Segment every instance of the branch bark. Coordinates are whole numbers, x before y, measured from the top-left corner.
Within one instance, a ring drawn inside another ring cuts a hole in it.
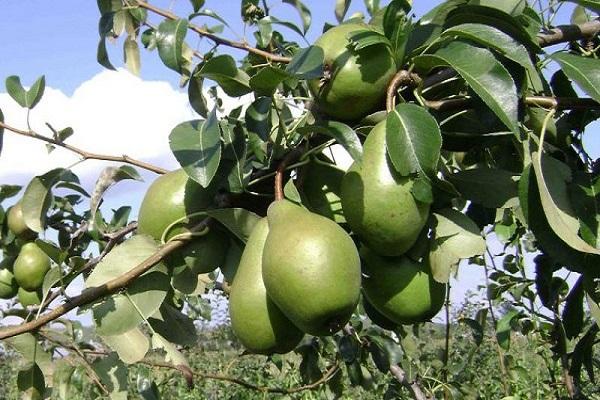
[[[98,160],[113,161],[126,163],[132,165],[160,174],[164,174],[169,171],[160,167],[141,161],[132,158],[126,155],[118,156],[114,156],[90,152],[54,139],[40,134],[32,130],[23,130],[8,125],[0,121],[0,127],[17,134],[39,140],[43,141],[68,150],[81,156],[83,160],[93,159]]]
[[[0,329],[0,340],[15,336],[24,333],[33,331],[47,324],[64,315],[77,307],[91,303],[98,299],[113,293],[121,289],[125,288],[141,275],[146,272],[166,256],[175,250],[181,247],[188,241],[190,237],[181,237],[181,238],[168,243],[161,247],[158,251],[138,265],[126,273],[109,281],[101,286],[89,288],[82,291],[78,296],[74,297],[47,313],[34,320],[21,324]],[[203,230],[210,223],[208,218],[191,229],[191,232],[197,232]]]
[[[187,27],[198,34],[211,40],[217,44],[239,49],[261,56],[273,62],[290,63],[291,58],[275,54],[250,46],[248,43],[229,40],[215,35],[196,25],[190,24]],[[147,2],[140,0],[136,0],[136,4],[140,7],[145,9],[170,20],[176,20],[180,18],[178,16],[168,11],[152,5]]]
[[[429,398],[425,395],[417,381],[409,382],[407,378],[404,370],[400,367],[396,365],[391,365],[390,370],[391,374],[395,377],[397,381],[411,391],[413,395],[415,400],[429,400]]]
[[[538,41],[541,47],[546,47],[561,43],[569,42],[579,40],[592,38],[600,32],[600,20],[596,18],[596,20],[577,25],[561,25],[546,32],[538,35]]]

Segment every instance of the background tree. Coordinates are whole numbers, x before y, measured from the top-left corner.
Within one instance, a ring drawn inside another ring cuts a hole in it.
[[[550,2],[449,0],[417,19],[411,15],[411,1],[364,2],[368,15],[346,16],[350,1],[334,2],[339,26],[330,27],[315,44],[306,46],[290,39],[304,36],[312,20],[308,3],[283,0],[298,10],[301,26],[277,18],[264,0],[242,0],[240,11],[253,40],[231,40],[221,30],[229,24],[201,1],[191,1],[187,17],[141,0],[100,0],[98,63],[112,70],[105,44],[122,37],[125,66],[133,73],[139,73],[141,47],[155,52],[166,67],[177,73],[199,118],[173,127],[168,144],[183,169],[172,172],[131,157],[95,153],[68,144],[73,129],[48,126],[49,134],[9,126],[0,111],[0,134],[24,135],[72,151],[83,158],[120,162],[100,172],[95,189],[87,191],[73,172],[60,167],[33,178],[26,187],[0,186],[0,202],[20,194],[19,201],[9,209],[1,208],[2,297],[15,300],[6,315],[21,318],[23,323],[0,328],[0,337],[25,360],[17,377],[18,389],[28,398],[67,397],[72,383],[99,396],[126,398],[132,371],[138,371],[139,393],[148,399],[172,392],[160,385],[162,369],[179,372],[191,388],[196,377],[230,382],[259,393],[293,394],[316,390],[319,396],[340,397],[348,385],[361,386],[369,393],[391,398],[408,395],[416,399],[495,395],[584,398],[598,393],[593,386],[599,313],[597,164],[581,141],[586,127],[600,116],[599,20],[592,17],[600,8],[598,1]],[[203,315],[202,295],[208,287],[242,299],[232,310],[233,330],[249,350],[270,355],[252,361],[284,371],[297,369],[303,382],[276,386],[255,376],[237,377],[199,370],[191,363],[198,335],[193,321]],[[462,259],[486,269],[486,304],[466,304],[451,325],[448,281]],[[146,194],[136,223],[127,204],[104,216],[99,207],[107,190],[121,180],[141,178],[136,167],[161,175]],[[7,93],[31,113],[44,94],[44,76],[25,89],[16,75],[6,78]],[[232,98],[252,93],[252,102],[223,115],[217,88]],[[469,374],[478,357],[499,370],[501,387],[494,391],[491,376]],[[347,172],[338,169],[330,147],[339,143],[355,161]],[[94,315],[92,335],[65,314],[74,309]],[[514,356],[511,346],[534,351],[543,371]],[[553,20],[564,7],[570,7],[573,25],[554,26]],[[65,295],[65,288],[81,275],[86,287],[75,297]],[[427,321],[444,306],[447,323],[442,332]],[[199,36],[213,44],[208,52],[195,49],[185,41]],[[573,275],[572,285],[556,275],[563,267]],[[455,339],[470,329],[474,342]],[[207,20],[222,23],[214,28],[197,22]],[[83,257],[95,245],[98,250],[95,257]],[[242,50],[236,61],[229,49]],[[490,250],[499,240],[502,251]],[[534,376],[544,385],[531,385]],[[533,272],[526,261],[534,258]]]

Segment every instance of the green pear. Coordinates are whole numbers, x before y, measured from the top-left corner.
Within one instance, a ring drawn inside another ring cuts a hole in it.
[[[359,255],[354,243],[347,233],[338,225],[329,219],[309,211],[286,200],[272,202],[267,213],[269,231],[263,251],[263,278],[268,295],[288,318],[301,330],[315,336],[330,335],[341,329],[349,319],[359,301],[361,276]]]
[[[9,230],[16,236],[20,238],[27,239],[31,239],[35,237],[36,233],[30,229],[25,223],[24,218],[21,202],[20,201],[15,204],[8,210],[7,217],[7,222]]]
[[[17,294],[18,286],[13,274],[8,268],[2,268],[0,271],[0,299],[8,299],[13,298]]]
[[[428,218],[429,205],[415,200],[411,192],[414,183],[412,178],[402,176],[396,172],[387,156],[386,145],[386,124],[383,120],[375,126],[365,141],[362,162],[353,163],[342,180],[341,193],[342,208],[347,222],[354,232],[373,250],[382,256],[396,256],[404,254],[416,241]]]
[[[376,254],[372,251],[363,247],[361,251],[361,256],[364,262],[364,270],[366,277],[363,281],[363,292],[367,300],[374,308],[391,321],[397,324],[410,324],[428,321],[439,312],[444,303],[446,292],[446,285],[435,281],[426,262],[416,262],[404,256],[400,257],[383,257]]]
[[[363,296],[363,306],[365,313],[372,323],[384,329],[389,330],[393,330],[397,328],[398,324],[392,321],[388,318],[382,314]]]
[[[39,248],[35,242],[30,242],[23,245],[15,261],[13,269],[14,276],[19,286],[28,291],[33,291],[41,287],[45,276],[51,265],[50,259],[46,253]]]
[[[253,230],[245,246],[235,278],[230,289],[229,310],[233,331],[240,341],[249,351],[260,354],[287,353],[297,346],[304,335],[299,329],[294,326],[268,297],[262,277],[262,260],[264,244],[269,231],[267,219],[263,218],[257,224]]]
[[[18,299],[22,306],[25,307],[32,305],[37,305],[41,304],[42,298],[43,296],[40,289],[35,290],[31,291],[28,291],[21,287],[19,287],[17,293]]]

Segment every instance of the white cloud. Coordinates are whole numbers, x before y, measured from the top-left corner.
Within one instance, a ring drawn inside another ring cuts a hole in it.
[[[145,81],[123,70],[102,72],[80,85],[70,98],[57,89],[48,87],[41,102],[32,110],[30,119],[32,130],[50,136],[52,132],[44,125],[47,121],[58,130],[70,126],[75,130],[75,134],[66,142],[89,151],[114,155],[126,154],[134,158],[147,161],[157,160],[164,168],[176,168],[177,164],[169,149],[168,136],[172,128],[182,121],[197,118],[188,103],[187,94],[173,88],[167,82]],[[4,145],[0,159],[0,182],[4,183],[18,180],[23,183],[33,176],[43,173],[52,168],[70,166],[79,159],[71,152],[58,148],[49,155],[43,142],[6,132],[4,136]],[[22,129],[26,128],[26,111],[20,107],[5,93],[0,93],[0,107],[5,115],[6,123]],[[98,162],[87,161],[74,167],[74,171],[81,175],[92,174],[94,180],[101,167]]]

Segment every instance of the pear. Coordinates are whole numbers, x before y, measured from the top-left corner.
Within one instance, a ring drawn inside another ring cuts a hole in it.
[[[295,348],[305,334],[292,324],[268,297],[262,277],[262,259],[264,244],[269,231],[267,219],[263,218],[257,223],[250,236],[244,249],[236,275],[231,287],[229,301],[229,311],[233,331],[243,345],[251,352],[261,354],[286,353]]]
[[[342,181],[341,199],[344,215],[350,227],[373,251],[383,256],[398,256],[404,254],[416,241],[428,218],[429,205],[418,201],[412,196],[413,178],[402,176],[396,172],[387,156],[386,147],[386,125],[385,120],[376,125],[369,134],[364,144],[362,163],[353,162]]]
[[[18,286],[13,274],[8,268],[2,268],[0,271],[0,299],[11,299],[17,294]]]
[[[7,222],[9,230],[14,233],[14,235],[25,240],[34,238],[36,235],[36,233],[30,229],[25,223],[21,202],[19,201],[8,210],[7,215]]]
[[[341,329],[349,319],[359,301],[361,276],[360,259],[355,244],[349,236],[339,225],[325,217],[313,213],[286,200],[277,200],[270,205],[267,214],[269,229],[263,252],[263,278],[268,295],[289,319],[304,332],[315,336],[330,335]]]
[[[395,324],[410,324],[428,321],[437,314],[443,305],[446,293],[446,285],[435,281],[426,262],[416,262],[404,256],[398,257],[382,257],[363,247],[361,251],[366,277],[363,281],[363,292],[368,302],[380,313]]]
[[[312,160],[303,170],[301,177],[300,193],[302,198],[302,203],[311,211],[324,216],[340,224],[346,222],[343,215],[340,197],[341,193],[341,184],[345,171],[332,164],[328,164],[323,161]]]
[[[42,250],[41,250],[35,242],[29,242],[23,245],[14,263],[13,270],[14,276],[19,286],[28,291],[34,291],[42,286],[46,272],[50,269],[51,261],[47,254]]]

